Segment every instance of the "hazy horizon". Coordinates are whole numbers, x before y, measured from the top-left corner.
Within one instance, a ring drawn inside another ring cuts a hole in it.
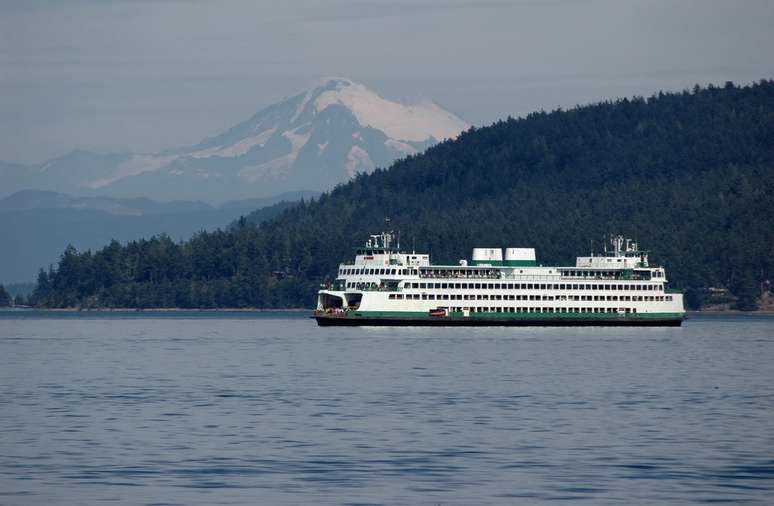
[[[344,76],[364,83],[387,98],[410,103],[428,97],[477,127],[505,117],[633,95],[645,95],[731,81],[743,84],[774,76],[774,57],[765,47],[774,47],[774,32],[770,28],[774,5],[769,2],[651,2],[621,3],[606,0],[487,2],[425,0],[414,2],[357,2],[346,0],[323,2],[232,2],[218,5],[196,0],[95,1],[79,0],[66,3],[39,0],[4,2],[0,7],[0,160],[35,164],[79,148],[99,152],[152,152],[192,144],[244,120],[262,108],[302,90],[324,76]]]

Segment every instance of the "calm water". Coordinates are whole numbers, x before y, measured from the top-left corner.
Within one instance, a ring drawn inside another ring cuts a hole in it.
[[[696,317],[678,329],[539,328],[413,329],[322,329],[300,314],[51,315],[0,313],[0,504],[94,504],[109,501],[136,504],[495,504],[572,503],[605,504],[774,503],[774,317]]]

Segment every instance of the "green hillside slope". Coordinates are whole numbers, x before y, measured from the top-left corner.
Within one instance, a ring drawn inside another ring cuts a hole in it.
[[[260,307],[312,306],[317,284],[333,274],[339,262],[351,258],[351,247],[380,230],[386,215],[401,232],[403,246],[431,253],[435,262],[453,262],[468,256],[473,246],[534,246],[540,263],[569,263],[609,232],[629,234],[652,251],[651,259],[666,266],[673,286],[689,289],[689,301],[696,306],[707,287],[726,287],[739,299],[738,306],[749,308],[774,269],[774,227],[771,212],[774,189],[774,81],[764,81],[748,87],[724,86],[585,106],[566,111],[542,112],[477,129],[369,175],[362,175],[317,200],[292,207],[277,218],[254,228],[248,222],[226,232],[203,233],[180,245],[165,238],[109,246],[98,253],[66,251],[56,271],[41,274],[37,302],[46,306],[95,305],[99,306]]]

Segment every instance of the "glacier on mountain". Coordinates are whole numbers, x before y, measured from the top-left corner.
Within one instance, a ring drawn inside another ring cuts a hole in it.
[[[327,190],[361,172],[370,172],[376,167],[386,167],[399,158],[419,152],[440,141],[455,137],[469,126],[463,120],[429,100],[409,105],[385,99],[362,84],[345,78],[330,78],[309,89],[263,109],[247,120],[216,136],[208,138],[194,146],[152,154],[101,154],[78,152],[52,160],[20,178],[28,188],[30,179],[38,181],[37,188],[80,194],[98,193],[116,197],[148,197],[162,200],[181,199],[198,199],[214,202],[232,199],[266,196],[292,190]],[[17,190],[10,172],[0,172],[0,186],[6,186],[8,194]]]

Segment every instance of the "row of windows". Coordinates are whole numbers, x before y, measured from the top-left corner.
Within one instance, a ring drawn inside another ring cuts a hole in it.
[[[599,295],[592,296],[580,295],[563,295],[559,296],[545,295],[511,295],[493,294],[495,295],[481,294],[412,294],[392,293],[388,295],[388,300],[512,300],[535,301],[630,301],[657,302],[672,301],[673,297],[669,295],[649,296],[627,296],[609,295],[605,296]]]
[[[479,289],[500,290],[504,289],[513,290],[537,289],[542,290],[630,290],[663,291],[663,284],[589,284],[567,283],[466,283],[437,283],[405,282],[403,288],[412,289]]]
[[[339,270],[339,275],[418,275],[418,270],[405,268],[404,269],[388,268],[344,268]]]
[[[600,314],[605,313],[621,313],[630,314],[637,313],[637,308],[613,308],[609,307],[605,308],[577,307],[568,308],[564,307],[450,307],[449,310],[453,312],[462,312],[468,310],[472,312],[495,313],[594,313]]]
[[[576,277],[591,278],[608,279],[620,277],[622,270],[602,271],[570,270],[561,270],[560,272],[563,277]],[[662,271],[656,270],[652,271],[634,271],[634,276],[641,275],[650,275],[655,278],[664,277]]]

